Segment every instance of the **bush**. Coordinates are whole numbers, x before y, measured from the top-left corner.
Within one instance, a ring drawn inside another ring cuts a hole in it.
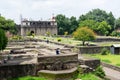
[[[60,42],[61,42],[61,38],[58,38],[57,41]]]
[[[110,53],[110,51],[108,49],[104,48],[103,48],[101,52],[101,55],[106,55]]]
[[[29,32],[27,32],[27,36],[31,36],[31,33]]]
[[[17,35],[15,36],[13,36],[12,39],[14,40],[18,40],[22,39],[22,37]]]
[[[111,34],[111,36],[119,36],[119,32],[113,31]]]
[[[105,73],[100,65],[99,67],[97,67],[94,73],[95,75],[101,78],[105,78]]]
[[[46,39],[46,37],[43,38]]]

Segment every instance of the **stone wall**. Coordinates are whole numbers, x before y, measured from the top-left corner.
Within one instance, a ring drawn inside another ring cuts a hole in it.
[[[82,65],[86,65],[93,69],[96,69],[99,65],[100,67],[100,60],[98,59],[79,59],[79,64]]]
[[[22,76],[31,75],[35,75],[36,73],[36,65],[34,64],[18,65],[16,65],[8,64],[10,65],[2,64],[0,66],[0,80],[7,80],[9,78],[13,78]]]
[[[37,72],[40,70],[59,70],[66,69],[70,68],[70,69],[77,66],[78,64],[78,54],[67,54],[69,55],[65,54],[67,55],[59,55],[43,56],[39,56],[37,62],[38,63],[31,64],[33,63],[27,64],[21,64],[17,63],[19,64],[15,63],[17,64],[8,63],[4,63],[0,64],[0,80],[7,80],[7,78],[13,78],[22,76],[33,75],[37,75]],[[14,60],[17,61],[17,60],[18,59]]]
[[[56,71],[44,70],[40,70],[38,73],[39,76],[44,77],[49,80],[74,80],[71,78],[75,77],[75,76],[77,73],[77,67],[74,67],[74,68],[60,71]]]
[[[108,46],[87,46],[83,47],[77,47],[79,50],[80,55],[81,54],[88,53],[89,54],[100,53],[103,48],[105,48],[109,50],[110,50],[110,47]]]
[[[69,68],[76,67],[78,64],[78,54],[68,54],[64,55],[59,55],[45,56],[39,56],[38,58],[38,62],[39,66],[38,67],[38,71],[42,69],[45,70],[61,70]]]
[[[115,70],[120,72],[120,67],[119,67],[106,63],[103,62],[100,64],[106,67],[108,67]]]
[[[113,41],[111,42],[116,41],[120,41],[120,38],[114,37],[102,37],[100,38],[100,37],[95,40],[93,41],[96,42],[110,42]]]

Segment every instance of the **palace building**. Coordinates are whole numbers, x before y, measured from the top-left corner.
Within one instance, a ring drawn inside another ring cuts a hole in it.
[[[21,20],[21,25],[20,23],[18,34],[22,35],[20,36],[25,36],[29,33],[34,33],[36,35],[44,35],[48,32],[52,35],[56,34],[57,36],[57,24],[54,17],[53,16],[52,20],[48,21],[41,21],[43,20],[39,21],[27,20]]]

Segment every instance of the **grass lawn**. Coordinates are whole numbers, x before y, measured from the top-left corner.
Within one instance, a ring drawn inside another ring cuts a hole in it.
[[[110,54],[106,55],[96,54],[85,54],[84,56],[90,57],[97,58],[104,62],[112,64],[120,67],[120,55],[114,55]]]
[[[10,80],[47,80],[47,79],[39,77],[37,77],[25,76],[26,77],[22,77],[11,79],[7,79]]]
[[[59,37],[52,37],[40,36],[36,36],[37,38],[46,40],[47,39],[51,41],[59,42],[57,40],[60,38],[61,40],[61,42],[59,43],[70,44],[76,46],[78,46],[82,44],[82,41],[75,40],[74,38],[69,38]],[[89,41],[89,44],[97,45],[102,46],[111,46],[113,44],[120,44],[120,42],[93,42]],[[88,42],[87,40],[86,42]]]
[[[79,74],[77,77],[77,79],[88,80],[103,80],[91,73],[88,74]],[[35,77],[27,76],[26,77],[22,77],[11,79],[7,79],[10,80],[47,80],[47,79],[39,77]],[[73,80],[73,79],[72,78],[72,80]]]
[[[76,77],[79,79],[84,80],[103,80],[91,73],[87,73],[89,74],[80,74]]]

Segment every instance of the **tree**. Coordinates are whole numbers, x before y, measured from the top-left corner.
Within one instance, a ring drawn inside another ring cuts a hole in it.
[[[7,45],[8,39],[5,34],[4,30],[0,29],[0,50],[4,50],[5,49]]]
[[[86,26],[91,29],[96,33],[100,35],[106,35],[110,34],[111,26],[107,24],[109,23],[105,22],[107,21],[97,22],[93,20],[83,20],[85,21],[81,21],[79,24],[80,27]]]
[[[58,33],[59,35],[63,35],[69,25],[67,24],[69,24],[67,20],[69,19],[66,19],[65,15],[60,14],[56,16],[56,20],[58,27]],[[67,27],[67,25],[68,25],[68,26]]]
[[[99,22],[106,21],[108,25],[112,26],[111,27],[111,30],[107,31],[110,33],[114,30],[114,25],[115,19],[112,13],[113,12],[107,13],[106,11],[98,9],[92,9],[94,10],[90,11],[84,15],[81,15],[79,18],[79,23],[80,25],[81,21],[90,20],[94,20],[95,22]]]
[[[93,31],[87,27],[81,27],[79,28],[73,33],[73,37],[78,40],[81,40],[84,47],[85,41],[88,41],[95,40],[95,35]]]
[[[81,21],[79,24],[79,28],[80,27],[86,26],[93,30],[95,30],[96,26],[94,25],[96,25],[96,21],[92,20],[83,20],[85,21]]]
[[[65,15],[60,14],[56,16],[56,20],[58,27],[58,34],[60,35],[64,35],[64,31],[65,33],[66,31],[70,34],[74,33],[72,32],[75,31],[78,25],[78,20],[77,22],[76,17],[72,16],[71,18],[66,17]]]
[[[106,21],[101,21],[103,22],[100,22],[97,28],[98,33],[101,35],[108,35],[110,30],[111,30],[111,27],[112,26],[108,25]]]
[[[120,18],[118,18],[115,22],[114,30],[115,29],[116,29],[120,28]]]
[[[17,29],[16,29],[14,21],[10,19],[5,19],[5,17],[1,16],[0,17],[0,29],[2,29],[6,31],[10,31],[11,33],[16,34],[17,33]]]
[[[78,20],[77,22],[76,17],[72,16],[70,19],[70,29],[69,33],[71,34],[72,33],[77,29],[78,25]]]

